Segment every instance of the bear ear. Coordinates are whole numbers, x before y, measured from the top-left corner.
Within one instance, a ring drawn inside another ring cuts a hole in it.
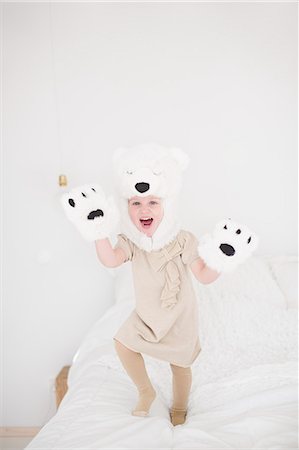
[[[172,157],[176,160],[182,170],[184,170],[188,167],[190,160],[189,156],[179,148],[170,148],[170,153]]]
[[[121,159],[123,159],[124,154],[127,152],[127,149],[123,147],[119,147],[121,148],[116,149],[113,154],[113,162],[114,166],[118,166]]]

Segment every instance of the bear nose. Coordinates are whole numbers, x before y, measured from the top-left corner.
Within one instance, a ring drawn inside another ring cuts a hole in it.
[[[221,244],[219,248],[220,248],[223,253],[228,256],[233,256],[235,254],[235,250],[234,249],[231,245],[227,244]]]
[[[141,193],[143,193],[149,190],[150,186],[149,183],[141,182],[135,185],[136,190]]]
[[[88,220],[94,220],[95,216],[96,217],[104,216],[104,214],[102,210],[100,209],[96,209],[98,210],[91,211],[88,215]]]

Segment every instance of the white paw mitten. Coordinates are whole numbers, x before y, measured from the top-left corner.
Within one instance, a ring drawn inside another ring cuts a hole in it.
[[[218,222],[212,234],[205,235],[200,239],[198,248],[199,256],[203,259],[207,266],[219,272],[230,272],[234,270],[236,266],[246,260],[258,246],[258,237],[244,225],[235,222],[229,219]]]
[[[76,188],[65,194],[61,197],[61,202],[67,217],[76,227],[86,241],[92,241],[108,237],[115,232],[117,226],[119,221],[119,212],[112,197],[106,197],[101,187],[95,184],[88,184]]]

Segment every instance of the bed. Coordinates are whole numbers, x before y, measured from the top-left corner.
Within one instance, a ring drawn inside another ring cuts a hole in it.
[[[280,257],[272,258],[252,257],[238,268],[233,273],[222,275],[211,285],[202,285],[193,278],[193,282],[198,299],[199,315],[199,332],[202,349],[199,356],[192,367],[193,379],[189,402],[189,411],[185,424],[173,427],[169,419],[169,408],[171,404],[171,371],[168,363],[143,355],[149,375],[158,394],[147,418],[132,416],[131,411],[137,400],[137,390],[122,367],[114,349],[112,337],[134,307],[134,298],[130,262],[112,272],[115,279],[115,300],[113,305],[94,325],[84,339],[74,357],[68,376],[68,390],[56,414],[42,429],[26,449],[192,449],[298,449],[297,430],[297,272],[298,262],[296,257]]]

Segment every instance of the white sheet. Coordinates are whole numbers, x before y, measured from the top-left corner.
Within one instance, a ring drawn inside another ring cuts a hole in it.
[[[203,349],[193,366],[193,382],[190,396],[188,416],[185,425],[173,427],[169,420],[168,409],[171,404],[171,372],[168,364],[145,355],[144,356],[149,375],[158,393],[148,418],[133,417],[130,412],[137,400],[137,392],[121,365],[114,350],[112,336],[134,306],[133,300],[117,298],[117,304],[108,310],[89,332],[76,354],[69,376],[69,390],[56,414],[27,448],[32,449],[113,449],[219,449],[231,448],[242,449],[297,449],[297,310],[288,308],[285,297],[271,273],[269,266],[260,260],[254,258],[233,274],[206,286],[195,284],[199,294],[200,336]]]

